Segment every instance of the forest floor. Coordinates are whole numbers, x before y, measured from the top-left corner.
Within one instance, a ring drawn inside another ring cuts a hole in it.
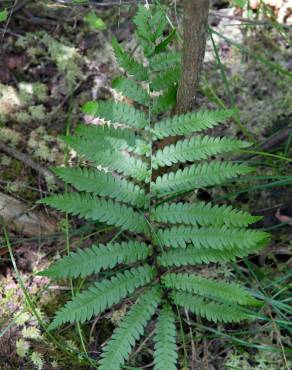
[[[101,0],[90,8],[65,1],[24,1],[15,6],[7,21],[0,24],[0,218],[4,226],[0,228],[0,370],[28,369],[92,369],[84,357],[79,337],[74,329],[58,333],[53,339],[47,336],[41,324],[48,322],[56,309],[70,291],[67,285],[51,285],[49,279],[35,275],[66,252],[67,220],[61,213],[36,205],[36,201],[53,192],[62,191],[64,186],[53,177],[49,168],[62,165],[69,154],[69,161],[75,162],[74,153],[68,153],[59,136],[73,130],[84,118],[79,108],[88,100],[109,98],[112,94],[111,81],[118,73],[110,42],[113,35],[130,51],[136,47],[132,22],[135,6],[129,5],[103,7]],[[226,1],[213,1],[210,16],[213,41],[209,38],[197,102],[199,108],[238,107],[241,117],[214,132],[219,135],[226,134],[254,142],[257,153],[244,158],[258,169],[254,176],[215,191],[200,190],[197,195],[200,199],[232,204],[265,217],[255,226],[272,233],[270,245],[255,256],[236,265],[230,263],[209,268],[206,274],[244,281],[269,302],[259,315],[259,319],[244,326],[239,325],[222,326],[196,320],[189,328],[191,335],[185,338],[189,355],[193,359],[194,369],[235,369],[274,370],[291,369],[291,311],[288,282],[291,277],[292,175],[291,156],[292,78],[291,39],[291,6],[283,16],[284,0],[277,5],[246,11],[233,7]],[[123,314],[124,307],[120,307],[103,316],[83,330],[88,354],[97,358],[99,349]],[[106,235],[96,230],[96,225],[69,218],[69,241],[71,250],[106,239]],[[135,361],[148,368],[150,347],[148,341],[134,353]],[[180,28],[182,12],[180,2],[168,8],[169,17]],[[104,21],[94,29],[87,15],[92,11]]]

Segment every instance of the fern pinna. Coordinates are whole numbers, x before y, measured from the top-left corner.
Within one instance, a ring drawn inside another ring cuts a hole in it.
[[[77,294],[58,311],[49,328],[54,329],[65,323],[84,322],[101,313],[130,295],[136,302],[125,316],[102,351],[99,361],[98,370],[120,370],[128,359],[132,349],[143,334],[149,320],[156,319],[154,342],[154,370],[175,370],[178,357],[176,342],[176,317],[180,307],[214,322],[236,322],[250,317],[248,307],[259,304],[245,289],[235,283],[229,283],[200,276],[198,268],[194,269],[192,265],[232,261],[256,251],[263,246],[267,238],[267,233],[248,229],[248,225],[256,222],[259,218],[225,205],[220,206],[209,203],[188,201],[187,194],[196,189],[221,184],[239,175],[249,173],[252,169],[242,164],[214,159],[211,157],[245,148],[248,143],[228,138],[215,138],[198,134],[227,120],[234,112],[227,110],[198,112],[175,116],[158,121],[158,116],[175,104],[177,85],[180,75],[180,54],[170,49],[170,43],[174,36],[174,31],[165,37],[167,22],[165,15],[159,10],[150,10],[141,6],[133,21],[137,27],[136,34],[144,53],[143,64],[134,59],[113,39],[113,48],[118,62],[126,74],[114,80],[113,85],[128,100],[119,102],[109,101],[88,102],[83,109],[84,113],[103,119],[100,125],[81,125],[74,136],[64,137],[65,142],[91,165],[86,168],[55,168],[55,174],[68,184],[72,185],[78,191],[47,197],[42,203],[85,219],[121,228],[120,240],[104,245],[96,245],[73,252],[40,274],[56,279],[76,278],[99,273],[103,270],[113,270],[109,278],[98,278],[95,284]],[[166,138],[179,136],[175,144],[162,146]]]

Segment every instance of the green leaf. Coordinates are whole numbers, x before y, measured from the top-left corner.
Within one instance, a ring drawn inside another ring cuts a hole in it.
[[[177,84],[180,78],[181,70],[180,66],[178,66],[171,69],[169,69],[158,74],[153,78],[151,84],[150,82],[150,87],[152,90],[159,91],[170,88],[172,86]]]
[[[177,34],[176,29],[173,29],[167,37],[158,44],[155,48],[155,54],[160,53],[165,51],[167,47],[175,38]]]
[[[69,193],[62,195],[56,195],[50,196],[40,201],[39,203],[48,205],[63,212],[66,212],[89,220],[102,222],[108,225],[119,227],[123,230],[127,230],[139,233],[148,233],[148,224],[143,215],[133,210],[132,208],[125,205],[114,202],[111,200],[107,200],[90,195],[90,194]]]
[[[163,276],[163,282],[167,288],[179,290],[189,293],[195,293],[200,295],[206,298],[211,298],[217,300],[222,303],[234,303],[242,305],[255,305],[260,302],[255,299],[244,289],[240,285],[233,283],[228,283],[223,281],[206,278],[194,274],[180,273],[169,273]]]
[[[173,292],[173,299],[174,303],[198,315],[216,323],[219,322],[229,323],[230,322],[238,322],[243,320],[249,318],[248,314],[243,311],[240,307],[210,302],[206,300],[196,297],[189,293],[181,292]]]
[[[110,173],[90,168],[57,168],[52,171],[65,182],[74,186],[77,190],[89,192],[97,195],[111,198],[138,207],[143,207],[146,202],[146,197],[145,190],[141,188],[137,185],[118,176],[114,176]]]
[[[166,119],[161,121],[156,124],[153,130],[153,134],[155,138],[160,139],[171,136],[184,135],[188,135],[193,133],[198,132],[214,127],[219,124],[224,122],[235,114],[236,110],[220,110],[216,111],[201,111],[179,115],[174,116],[171,118]]]
[[[92,29],[101,30],[106,30],[107,28],[107,27],[103,20],[99,17],[98,17],[94,11],[90,11],[84,18],[84,19]]]
[[[242,229],[229,229],[225,226],[221,227],[208,227],[200,228],[193,226],[176,226],[171,228],[162,230],[161,228],[156,232],[155,239],[155,244],[164,245],[168,247],[176,248],[180,247],[185,248],[189,242],[194,248],[212,248],[221,250],[231,248],[231,250],[235,246],[240,249],[251,248],[266,241],[268,237],[267,233],[254,230]]]
[[[133,81],[127,78],[123,77],[117,77],[117,78],[113,80],[112,86],[126,97],[140,104],[148,107],[149,105],[150,99],[149,95],[146,90],[143,89],[140,85]]]
[[[156,54],[151,58],[149,62],[150,64],[150,69],[153,71],[159,72],[167,70],[171,68],[177,67],[181,62],[181,54],[177,52],[169,51],[171,52],[164,52],[157,54]]]
[[[65,323],[70,322],[70,323],[77,322],[83,323],[94,315],[98,315],[127,296],[132,293],[138,288],[147,284],[154,278],[155,274],[153,269],[147,265],[136,268],[133,268],[122,273],[119,273],[109,279],[105,279],[96,283],[91,287],[75,296],[60,309],[56,314],[54,319],[50,325],[49,330],[55,329]]]
[[[175,172],[171,172],[158,177],[154,183],[152,183],[152,190],[158,196],[162,196],[186,192],[199,188],[218,185],[241,174],[247,174],[253,171],[253,169],[243,165],[230,162],[219,162],[213,161],[213,162],[194,165],[186,167],[182,170],[180,169]]]
[[[222,205],[223,206],[213,205],[210,203],[199,202],[195,203],[184,203],[180,202],[178,203],[165,203],[156,207],[151,213],[151,220],[159,222],[163,222],[169,224],[179,224],[209,226],[207,225],[223,226],[224,224],[227,226],[243,227],[256,222],[263,218],[258,216],[253,216],[246,212],[234,209],[230,206]]]
[[[96,274],[102,270],[111,269],[119,264],[130,264],[134,262],[145,260],[152,250],[145,243],[141,243],[134,241],[130,241],[128,242],[116,243],[98,246],[94,245],[92,247],[81,250],[81,249],[76,252],[72,252],[68,255],[59,260],[47,269],[39,273],[38,275],[45,276],[55,279],[62,279],[84,277],[94,273]]]
[[[120,45],[114,37],[112,40],[112,44],[115,54],[117,60],[120,67],[124,69],[128,74],[133,76],[137,79],[141,81],[143,81],[148,80],[148,72],[146,68],[141,64],[137,62],[134,58],[124,51],[122,47]]]
[[[114,330],[114,332],[108,344],[105,346],[101,355],[102,357],[99,363],[98,370],[120,370],[129,356],[135,344],[143,334],[147,323],[155,313],[161,299],[161,294],[158,288],[154,288],[149,291],[143,293],[138,301],[131,309],[128,314],[124,317],[120,326]]]
[[[148,120],[146,116],[143,112],[136,109],[130,105],[118,102],[110,101],[90,101],[83,105],[82,109],[83,113],[104,119],[113,123],[119,123],[138,129],[142,129],[148,124]]]
[[[0,22],[2,22],[6,21],[6,20],[8,17],[8,12],[6,9],[2,11],[0,11]]]
[[[126,151],[120,152],[117,150],[112,150],[111,147],[105,148],[97,148],[97,147],[94,141],[76,137],[69,137],[64,137],[64,141],[71,147],[88,160],[95,162],[96,164],[108,169],[136,179],[140,181],[148,182],[150,177],[150,171],[146,162],[141,159],[135,157],[128,154]]]
[[[162,113],[174,105],[175,105],[176,101],[177,87],[176,85],[172,86],[161,95],[154,99],[153,100],[152,113],[154,114],[158,114]]]
[[[154,361],[154,370],[177,370],[176,364],[178,356],[177,351],[176,340],[176,336],[175,317],[173,312],[170,306],[164,305],[158,316],[158,321],[155,329],[154,344],[155,342]]]
[[[262,249],[264,245],[260,243],[249,248],[240,249],[236,246],[230,248],[219,250],[211,248],[199,247],[201,248],[194,248],[192,245],[184,249],[183,252],[179,249],[172,249],[162,253],[158,258],[158,263],[162,266],[167,267],[178,266],[176,267],[185,266],[190,266],[204,263],[204,264],[220,262],[235,262],[237,257],[245,257]]]
[[[175,144],[167,146],[162,149],[157,151],[152,160],[152,165],[155,170],[160,167],[169,166],[178,163],[192,162],[208,158],[214,155],[229,152],[235,152],[251,145],[247,142],[231,139],[225,137],[221,138],[215,138],[207,136],[202,137],[200,136],[196,136],[191,138],[180,140]]]

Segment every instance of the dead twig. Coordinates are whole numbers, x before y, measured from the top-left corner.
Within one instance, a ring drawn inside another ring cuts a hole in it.
[[[62,189],[64,189],[64,183],[60,180],[56,178],[54,174],[50,171],[44,168],[37,163],[29,156],[9,146],[2,142],[0,142],[0,151],[1,151],[23,163],[26,167],[27,166],[31,168],[38,173],[44,178],[53,177],[57,186]]]

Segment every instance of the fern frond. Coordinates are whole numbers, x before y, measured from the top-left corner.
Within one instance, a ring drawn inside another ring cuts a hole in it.
[[[184,203],[180,202],[178,203],[165,203],[156,207],[151,213],[150,217],[152,221],[174,224],[198,225],[197,224],[204,226],[213,225],[220,226],[225,225],[229,226],[242,227],[247,226],[260,220],[262,217],[250,215],[248,212],[240,211],[229,206],[225,205],[220,206],[202,202],[192,203]]]
[[[166,89],[167,89],[176,84],[177,84],[180,78],[181,70],[180,66],[178,66],[160,73],[155,76],[150,84],[151,91],[152,90],[156,91],[160,91]]]
[[[135,153],[139,155],[150,155],[151,151],[151,147],[148,142],[142,139],[138,136],[134,134],[134,132],[124,128],[105,125],[83,125],[78,125],[75,131],[76,135],[84,138],[90,141],[93,141],[99,150],[105,149],[106,150],[110,149],[117,150],[126,150]]]
[[[185,248],[182,253],[180,249],[172,249],[165,252],[162,252],[160,256],[158,256],[158,261],[159,265],[166,267],[177,266],[177,267],[184,266],[190,266],[204,263],[206,264],[212,262],[214,263],[219,262],[226,262],[230,261],[235,262],[237,257],[245,257],[263,248],[263,246],[260,242],[258,245],[255,245],[250,248],[239,249],[238,247],[234,247],[220,250],[211,248],[194,248],[191,244],[191,246]]]
[[[248,147],[250,144],[246,142],[227,138],[226,137],[220,138],[215,138],[207,136],[202,137],[200,136],[196,136],[191,138],[180,140],[175,144],[167,146],[160,150],[158,150],[152,159],[152,167],[155,169],[166,166],[171,166],[177,163],[193,162],[198,160],[202,160],[217,154],[221,154],[237,150]]]
[[[178,115],[172,117],[161,121],[156,124],[153,130],[153,134],[155,138],[160,139],[171,136],[184,135],[189,135],[195,132],[199,132],[213,127],[219,124],[224,122],[235,114],[235,110],[216,110],[214,111],[201,111],[189,113]]]
[[[204,163],[187,167],[182,170],[180,169],[175,172],[171,172],[158,177],[154,183],[152,183],[152,189],[157,196],[161,196],[191,191],[197,188],[205,187],[222,184],[226,181],[235,177],[240,174],[245,174],[250,173],[253,169],[244,165],[228,162],[218,162],[214,161],[210,163]]]
[[[150,19],[150,26],[153,31],[154,29],[153,36],[153,37],[155,41],[160,37],[162,36],[168,24],[167,18],[166,17],[165,12],[164,12],[160,10],[156,10]]]
[[[154,360],[154,370],[177,370],[176,364],[178,356],[177,354],[176,337],[175,317],[173,312],[168,305],[164,305],[159,314],[158,319],[155,330],[154,343],[155,343]]]
[[[137,83],[125,77],[118,77],[113,81],[112,86],[124,96],[138,103],[147,107],[149,106],[150,99],[149,95],[146,90],[145,90]]]
[[[235,247],[235,246],[241,249],[250,248],[265,241],[268,237],[267,233],[254,230],[244,229],[229,229],[225,226],[221,227],[208,227],[200,228],[193,226],[177,226],[164,230],[160,229],[156,232],[155,239],[156,244],[161,244],[168,247],[176,248],[180,247],[184,248],[191,242],[194,248],[201,248],[201,247],[217,249],[221,250]]]
[[[174,40],[177,35],[177,33],[176,29],[173,29],[166,38],[165,38],[155,46],[154,53],[157,54],[166,51],[168,45]]]
[[[89,115],[100,118],[113,123],[120,123],[138,129],[144,129],[148,122],[146,115],[141,111],[136,109],[132,106],[124,103],[111,101],[91,101],[84,104],[82,108],[82,112]]]
[[[45,204],[61,211],[69,213],[89,220],[102,222],[111,225],[119,227],[123,230],[128,230],[134,232],[148,233],[148,225],[143,215],[133,210],[132,208],[122,204],[117,203],[111,200],[107,200],[90,195],[90,194],[69,193],[67,194],[50,196],[40,201],[39,203]]]
[[[133,268],[122,273],[119,273],[109,279],[105,279],[100,282],[95,283],[92,287],[76,295],[57,312],[54,319],[50,325],[49,330],[55,329],[56,328],[67,322],[80,322],[82,323],[89,319],[94,315],[98,315],[130,294],[136,289],[149,283],[155,276],[154,271],[150,266],[146,265],[137,268]]]
[[[173,299],[174,303],[198,315],[216,323],[219,322],[229,323],[232,322],[238,322],[245,319],[249,318],[248,314],[246,313],[238,307],[225,304],[210,302],[206,300],[196,297],[189,293],[181,292],[173,292]]]
[[[153,30],[150,23],[152,14],[150,10],[143,6],[139,6],[136,14],[133,19],[133,23],[137,26],[137,31],[136,31],[139,37],[140,38],[148,41],[152,44],[155,40],[155,36],[153,32]]]
[[[126,151],[121,152],[114,150],[107,150],[97,147],[94,141],[83,138],[77,137],[69,136],[65,138],[65,142],[78,153],[83,156],[88,160],[95,162],[96,164],[108,169],[111,171],[116,171],[126,176],[131,177],[140,181],[149,181],[150,171],[146,162],[139,158],[129,155]]]
[[[94,244],[92,247],[81,250],[81,249],[76,252],[72,252],[58,261],[47,269],[39,273],[39,275],[49,277],[53,279],[62,279],[84,277],[94,273],[96,274],[102,270],[112,268],[121,263],[128,264],[139,261],[145,260],[151,252],[151,248],[146,245],[145,243],[133,241],[117,243],[95,246]]]
[[[158,288],[154,288],[149,291],[144,293],[138,301],[123,319],[119,327],[115,329],[111,338],[103,350],[101,359],[99,362],[98,370],[120,370],[129,356],[133,347],[144,332],[147,323],[155,313],[161,299],[161,294]]]
[[[171,86],[168,90],[164,91],[164,93],[153,100],[152,111],[153,114],[159,114],[172,107],[176,102],[177,86]]]
[[[135,79],[142,81],[148,80],[148,71],[143,65],[138,62],[123,49],[114,37],[112,40],[112,45],[114,50],[115,56],[120,67],[124,69],[128,74],[134,76]]]
[[[180,65],[181,59],[181,54],[177,52],[171,51],[167,52],[164,52],[157,54],[150,58],[149,62],[149,66],[152,71],[159,72],[164,71],[177,66]]]
[[[143,207],[146,202],[146,197],[145,190],[141,188],[137,185],[124,179],[106,172],[88,168],[55,168],[53,171],[57,176],[67,183],[73,185],[77,190],[81,191],[90,192],[96,195],[107,197],[138,207]]]
[[[255,305],[259,303],[259,301],[255,299],[244,289],[240,285],[233,283],[228,283],[223,281],[206,278],[194,274],[180,273],[169,273],[164,275],[162,280],[165,286],[172,289],[181,290],[188,293],[195,293],[200,295],[206,298],[210,298],[218,300],[224,303],[235,303],[241,305]]]

